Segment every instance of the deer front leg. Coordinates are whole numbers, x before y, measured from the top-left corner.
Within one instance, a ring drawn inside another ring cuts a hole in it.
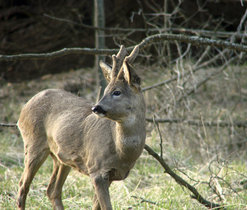
[[[93,203],[93,205],[92,209],[95,210],[101,210],[99,202],[96,194],[94,194]]]
[[[93,186],[94,184],[95,194],[93,210],[98,210],[99,208],[99,206],[101,210],[112,210],[111,201],[110,203],[109,186],[110,184],[108,175],[104,175],[104,176],[100,174],[101,175],[92,175],[90,176],[92,180]]]

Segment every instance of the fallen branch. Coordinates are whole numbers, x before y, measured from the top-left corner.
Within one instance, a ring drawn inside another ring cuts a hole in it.
[[[156,152],[152,150],[152,148],[147,145],[144,146],[145,150],[159,162],[165,170],[165,172],[169,174],[177,183],[185,187],[192,192],[193,195],[190,196],[195,199],[200,203],[207,207],[208,208],[221,209],[225,209],[224,207],[218,204],[214,203],[211,202],[202,197],[200,193],[194,187],[188,183],[183,179],[175,173],[172,170],[166,163],[163,158],[160,157]]]
[[[215,122],[211,121],[201,121],[181,119],[159,119],[155,118],[155,121],[158,123],[182,123],[194,126],[200,126],[217,127],[232,127],[232,126],[241,128],[239,127],[246,128],[247,126],[247,121],[239,122],[235,122],[219,121]],[[148,122],[152,122],[154,121],[153,118],[146,118],[147,123]]]
[[[211,46],[230,49],[243,52],[247,52],[247,45],[238,44],[236,43],[232,43],[227,41],[217,40],[195,36],[189,36],[178,34],[158,34],[149,36],[144,39],[138,44],[140,49],[141,49],[155,42],[164,41],[177,41],[181,42],[190,43],[193,45],[202,46]],[[11,61],[31,59],[51,59],[71,54],[77,54],[106,55],[110,55],[114,53],[118,52],[119,49],[106,49],[86,48],[66,48],[48,53],[30,53],[11,55],[0,55],[0,61]],[[126,48],[131,51],[134,47],[134,46]]]

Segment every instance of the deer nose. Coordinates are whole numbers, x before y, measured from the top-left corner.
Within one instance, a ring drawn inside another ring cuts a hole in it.
[[[94,106],[92,107],[92,111],[96,114],[101,114],[105,115],[106,113],[106,111],[99,105]]]

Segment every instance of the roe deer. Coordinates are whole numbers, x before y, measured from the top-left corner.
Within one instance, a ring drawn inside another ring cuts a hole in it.
[[[19,209],[25,209],[25,202],[31,182],[39,168],[50,154],[53,159],[53,172],[47,190],[47,195],[52,203],[53,209],[64,209],[61,198],[62,187],[70,171],[71,167],[90,177],[95,189],[95,193],[93,203],[93,209],[112,209],[109,192],[109,187],[112,181],[125,179],[143,150],[145,142],[145,104],[140,85],[140,79],[130,65],[138,53],[139,48],[136,46],[128,57],[126,49],[122,45],[117,55],[112,55],[112,67],[101,61],[100,64],[101,68],[108,83],[103,96],[96,105],[93,106],[81,98],[62,90],[54,89],[50,89],[42,91],[29,100],[23,108],[18,122],[18,126],[24,142],[25,156],[25,167],[19,185],[20,185],[17,204]]]

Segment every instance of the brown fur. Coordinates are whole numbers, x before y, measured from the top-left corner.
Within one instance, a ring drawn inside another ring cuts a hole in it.
[[[103,114],[98,112],[92,113],[92,105],[81,98],[62,90],[52,89],[42,91],[33,97],[22,109],[18,123],[18,125],[24,141],[25,153],[25,168],[21,178],[18,199],[18,209],[25,209],[25,202],[28,191],[33,178],[39,168],[50,154],[53,159],[53,173],[47,189],[47,194],[53,205],[53,209],[63,209],[61,197],[62,188],[71,167],[86,175],[90,176],[95,189],[95,193],[93,209],[112,209],[109,193],[109,187],[112,181],[125,179],[141,153],[145,143],[145,103],[140,88],[140,80],[132,68],[126,63],[132,60],[131,55],[136,54],[138,50],[136,47],[130,56],[126,57],[126,50],[122,46],[117,56],[113,56],[113,69],[114,73],[110,72],[111,67],[104,63],[101,66],[105,76],[109,83],[102,98],[96,105],[105,111]],[[115,91],[120,91],[121,95],[114,95]]]

